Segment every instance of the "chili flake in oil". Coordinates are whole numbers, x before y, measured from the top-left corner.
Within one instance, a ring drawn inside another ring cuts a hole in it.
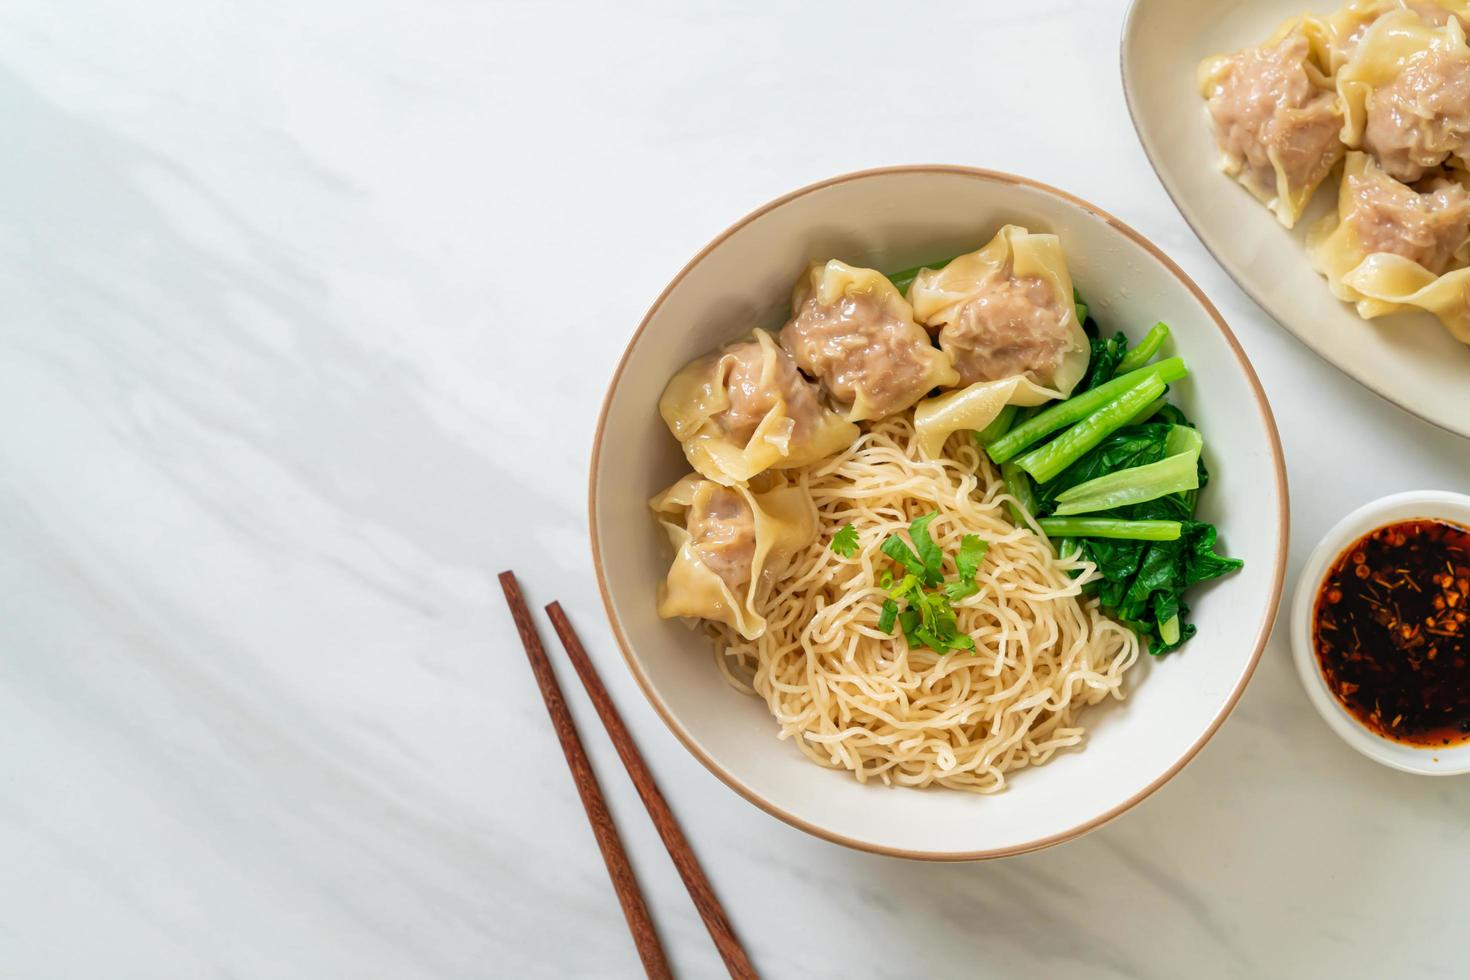
[[[1470,742],[1470,544],[1470,529],[1435,520],[1414,520],[1385,525],[1364,536],[1339,555],[1318,590],[1313,619],[1314,648],[1325,679],[1339,702],[1365,727],[1395,741],[1422,747],[1438,747]]]

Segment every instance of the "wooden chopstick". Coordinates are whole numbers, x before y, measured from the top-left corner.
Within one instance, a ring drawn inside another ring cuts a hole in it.
[[[675,865],[731,977],[737,980],[754,980],[758,975],[728,921],[721,905],[671,810],[559,602],[551,602],[546,611],[604,726]]]
[[[672,980],[673,975],[601,790],[513,572],[500,573],[499,579],[518,631],[597,841],[647,975],[658,980]]]

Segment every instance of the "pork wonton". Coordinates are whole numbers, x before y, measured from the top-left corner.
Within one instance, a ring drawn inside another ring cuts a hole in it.
[[[875,270],[853,267],[835,259],[812,264],[793,292],[792,318],[780,332],[780,342],[803,371],[819,379],[837,403],[847,406],[846,418],[852,422],[884,418],[913,405],[933,388],[954,385],[958,378],[948,354],[934,347],[926,331],[915,322],[912,308],[890,281]]]
[[[1264,45],[1206,59],[1199,68],[1199,82],[1220,153],[1220,167],[1266,204],[1285,227],[1293,227],[1316,189],[1342,155],[1340,101],[1331,81],[1325,29],[1319,20],[1306,16],[1285,23]]]
[[[922,445],[931,456],[938,455],[947,435],[957,429],[982,429],[1005,404],[1036,405],[1055,398],[1066,398],[1086,371],[1091,347],[1075,312],[1072,282],[1058,237],[1048,234],[1032,234],[1020,226],[1006,225],[980,250],[954,259],[940,270],[922,270],[911,285],[908,296],[921,323],[938,333],[939,346],[952,356],[963,388],[919,403],[914,414]]]
[[[1470,305],[1465,292],[1470,285],[1470,269],[1462,268],[1470,245],[1470,195],[1458,180],[1436,174],[1413,188],[1390,177],[1367,155],[1356,152],[1348,154],[1337,213],[1324,219],[1309,238],[1309,253],[1316,268],[1325,275],[1335,296],[1355,304],[1360,316],[1371,318],[1415,307],[1434,312],[1458,339],[1470,344]]]
[[[691,473],[649,501],[674,546],[675,555],[668,574],[659,590],[657,612],[663,618],[696,617],[729,624],[747,639],[755,639],[765,631],[765,621],[757,611],[757,596],[761,588],[784,569],[793,554],[811,543],[817,532],[817,515],[808,491],[794,485],[778,485],[764,492],[755,492],[745,486],[727,487]]]
[[[823,404],[817,387],[802,376],[791,356],[764,330],[755,330],[749,337],[689,364],[671,380],[660,398],[659,411],[671,432],[681,444],[692,467],[707,478],[725,485],[741,484],[767,469],[802,466],[837,452],[856,439],[859,429]]]

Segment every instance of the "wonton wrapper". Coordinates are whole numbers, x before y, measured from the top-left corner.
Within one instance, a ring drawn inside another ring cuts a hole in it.
[[[1470,32],[1470,9],[1470,0],[1402,0],[1409,8],[1415,10],[1423,19],[1429,19],[1431,15],[1437,13],[1445,19],[1452,17],[1460,21],[1461,27]],[[1439,22],[1440,17],[1435,17],[1432,22]]]
[[[1381,16],[1394,10],[1407,9],[1416,14],[1420,20],[1433,26],[1442,26],[1452,18],[1459,20],[1463,28],[1470,19],[1470,0],[1353,0],[1332,13],[1321,17],[1319,23],[1324,30],[1330,70],[1334,74],[1347,60],[1365,33]]]
[[[731,406],[728,390],[729,374],[735,363],[730,346],[690,363],[670,380],[659,401],[659,413],[683,448],[690,465],[705,477],[725,485],[741,484],[769,468],[791,468],[815,462],[850,445],[860,435],[857,427],[821,403],[815,387],[803,378],[788,355],[765,330],[753,330],[751,338],[760,345],[762,389],[772,392],[772,404],[747,442],[741,445],[722,428],[717,417]],[[794,405],[782,387],[801,395],[801,404]]]
[[[1397,10],[1408,10],[1417,15],[1418,19],[1432,26],[1443,26],[1452,18],[1460,21],[1462,28],[1470,21],[1470,0],[1353,0],[1332,13],[1321,18],[1319,24],[1323,29],[1330,73],[1335,74],[1350,57],[1369,27],[1385,14]]]
[[[930,327],[947,325],[978,294],[987,280],[999,276],[1037,277],[1046,283],[1059,310],[1067,342],[1051,370],[1026,372],[1002,378],[984,380],[919,403],[915,410],[915,423],[922,445],[931,456],[937,456],[948,434],[962,428],[982,429],[1006,404],[1037,405],[1051,399],[1067,397],[1086,372],[1091,346],[1075,314],[1073,287],[1059,238],[1051,234],[1033,234],[1018,225],[1006,225],[980,250],[956,258],[939,270],[922,270],[908,292],[917,318]]]
[[[819,377],[839,404],[844,401],[828,374],[843,373],[854,394],[845,418],[852,422],[881,419],[908,408],[934,388],[954,386],[959,380],[949,355],[932,345],[928,333],[916,322],[912,307],[888,278],[875,270],[852,266],[835,259],[825,262],[815,261],[795,287],[792,298],[793,318],[780,333],[783,347],[790,351],[804,370]],[[796,350],[788,332],[802,339],[803,309],[811,299],[830,314],[841,314],[843,326],[826,330],[818,324],[810,328],[819,333],[847,332],[847,337],[864,345],[858,364],[851,356],[846,364],[811,364]],[[885,363],[881,341],[903,348],[900,356]],[[837,307],[845,302],[848,308],[838,312]]]
[[[1309,88],[1320,93],[1335,93],[1333,80],[1334,62],[1346,59],[1351,44],[1345,38],[1360,26],[1343,19],[1335,27],[1329,22],[1308,13],[1284,21],[1264,44],[1237,52],[1212,56],[1202,61],[1196,74],[1201,95],[1209,103],[1237,66],[1237,60],[1250,52],[1274,48],[1296,36],[1306,43],[1302,66]],[[1275,146],[1268,146],[1265,152],[1275,178],[1269,187],[1259,185],[1246,155],[1230,152],[1219,146],[1221,139],[1213,113],[1206,112],[1220,152],[1219,167],[1265,204],[1284,227],[1292,228],[1306,208],[1317,188],[1340,159],[1342,148],[1335,140],[1331,142],[1321,159],[1314,162],[1303,178],[1294,181]],[[1303,106],[1277,109],[1284,119],[1310,126],[1313,106],[1320,100],[1314,98]]]
[[[1053,371],[1040,375],[1030,372],[977,383],[919,402],[914,414],[921,449],[931,457],[938,457],[948,436],[957,430],[981,430],[1008,404],[1032,406],[1067,397],[1086,371],[1090,356],[1090,344],[1075,314],[1073,286],[1058,236],[1047,234],[1032,234],[1017,225],[1005,225],[983,249],[955,259],[938,272],[927,270],[916,279],[909,293],[917,316],[927,324],[946,323],[975,295],[976,285],[993,275],[1037,276],[1048,283],[1065,317],[1070,343]]]
[[[691,473],[649,501],[676,552],[667,577],[658,589],[658,616],[665,618],[698,617],[731,625],[747,640],[757,639],[767,626],[755,606],[760,589],[786,568],[792,556],[814,540],[818,529],[816,509],[807,490],[794,485],[777,485],[762,493],[741,485],[727,490],[739,494],[750,509],[754,524],[755,550],[748,584],[737,597],[723,579],[704,564],[685,524],[696,500],[725,488]]]
[[[1341,141],[1350,148],[1361,148],[1367,123],[1369,105],[1375,91],[1390,84],[1415,60],[1432,53],[1444,53],[1452,57],[1470,60],[1470,48],[1466,47],[1465,31],[1458,18],[1450,17],[1442,27],[1426,23],[1412,10],[1403,9],[1388,12],[1377,19],[1357,44],[1346,63],[1337,71],[1335,81],[1344,113]],[[1420,118],[1415,135],[1420,143],[1425,135],[1433,136],[1428,120]]]
[[[1351,56],[1358,43],[1369,28],[1384,14],[1402,7],[1397,0],[1354,0],[1320,19],[1305,14],[1302,20],[1310,22],[1305,28],[1313,44],[1315,55],[1320,48],[1326,55],[1318,60],[1327,65],[1329,77],[1334,75]]]
[[[1417,307],[1435,314],[1455,338],[1470,345],[1470,269],[1460,268],[1438,275],[1411,259],[1389,252],[1366,253],[1349,218],[1353,207],[1348,177],[1391,180],[1366,153],[1349,152],[1340,189],[1338,213],[1323,218],[1308,237],[1308,253],[1316,269],[1326,277],[1332,293],[1340,299],[1355,304],[1358,314],[1367,320]],[[1466,256],[1467,243],[1462,243],[1456,257],[1462,262]]]
[[[1067,398],[1067,393],[1038,386],[1021,374],[996,381],[981,382],[922,401],[915,407],[914,422],[921,450],[931,458],[939,458],[948,437],[956,431],[969,430],[980,431],[990,424],[1007,404],[1025,407],[1040,405],[1050,400]]]

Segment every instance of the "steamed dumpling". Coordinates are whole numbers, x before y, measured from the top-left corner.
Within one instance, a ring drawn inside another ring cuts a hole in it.
[[[1459,183],[1443,178],[1430,179],[1421,192],[1387,175],[1373,159],[1358,151],[1349,153],[1339,193],[1338,213],[1327,218],[1313,230],[1308,250],[1318,270],[1327,275],[1336,296],[1353,301],[1360,299],[1342,280],[1369,255],[1378,253],[1392,254],[1417,264],[1436,275],[1443,273],[1466,247],[1470,224],[1470,197]]]
[[[792,302],[793,316],[780,332],[780,343],[804,372],[819,379],[837,403],[845,407],[848,421],[882,419],[910,407],[935,387],[954,385],[958,379],[949,355],[933,346],[927,333],[915,322],[912,308],[890,281],[875,270],[853,267],[835,259],[812,264],[795,289]]]
[[[1394,10],[1403,9],[1403,5],[1397,0],[1353,0],[1332,13],[1319,19],[1314,18],[1307,20],[1306,32],[1315,39],[1317,35],[1316,26],[1320,26],[1326,49],[1328,74],[1333,75],[1350,57],[1365,33],[1383,15]]]
[[[1386,174],[1402,181],[1413,181],[1454,154],[1460,155],[1470,135],[1470,52],[1460,20],[1449,16],[1440,27],[1426,22],[1413,10],[1399,9],[1380,16],[1365,33],[1336,78],[1345,113],[1340,139],[1350,147],[1363,149],[1376,157]]]
[[[1463,28],[1470,23],[1470,0],[1352,0],[1334,12],[1317,19],[1312,17],[1309,21],[1323,28],[1331,73],[1335,73],[1348,59],[1369,28],[1387,13],[1402,10],[1410,11],[1422,22],[1432,26],[1443,26],[1452,18],[1458,20]]]
[[[715,482],[728,485],[744,482],[770,468],[787,468],[809,464],[841,450],[857,438],[858,428],[823,404],[815,385],[803,378],[790,354],[780,348],[767,331],[755,330],[750,337],[690,363],[671,380],[660,398],[659,412],[695,470]]]
[[[816,510],[805,488],[785,484],[757,494],[745,486],[727,487],[691,473],[649,501],[674,546],[675,556],[666,580],[660,585],[657,612],[663,618],[697,617],[728,624],[749,640],[762,635],[766,624],[756,608],[761,588],[784,570],[794,554],[811,543],[817,532]]]
[[[1085,373],[1091,346],[1076,316],[1072,283],[1059,239],[1052,234],[1033,234],[1018,225],[1006,225],[982,249],[955,259],[939,270],[921,270],[908,293],[916,315],[926,327],[937,330],[940,347],[952,356],[963,388],[920,402],[914,414],[921,445],[930,456],[938,456],[946,437],[956,429],[982,429],[1006,404],[1033,405],[1068,396]]]
[[[1285,23],[1265,45],[1206,59],[1199,68],[1199,82],[1220,153],[1220,168],[1235,178],[1273,211],[1280,223],[1289,228],[1295,224],[1316,189],[1342,155],[1342,112],[1328,72],[1327,28],[1315,18],[1304,16]]]
[[[1054,234],[1032,234],[1020,226],[1006,225],[980,250],[954,259],[941,269],[920,271],[910,288],[909,298],[917,318],[928,328],[937,331],[939,346],[951,356],[963,386],[1021,375],[1043,388],[1068,393],[1085,371],[1091,347],[1075,314],[1071,281],[1059,240]]]
[[[1335,296],[1356,304],[1359,315],[1368,319],[1413,307],[1433,311],[1458,338],[1470,344],[1470,311],[1465,292],[1470,283],[1470,269],[1450,269],[1463,263],[1470,246],[1470,195],[1459,182],[1441,177],[1430,178],[1417,190],[1391,178],[1367,154],[1349,152],[1340,191],[1338,213],[1323,220],[1309,239],[1309,253],[1316,268],[1325,275]]]
[[[1334,75],[1349,59],[1368,30],[1384,15],[1394,11],[1405,10],[1412,12],[1421,22],[1433,26],[1443,26],[1451,19],[1458,20],[1463,29],[1470,25],[1470,0],[1353,0],[1332,13],[1319,19],[1307,18],[1308,23],[1322,29],[1321,39],[1326,52],[1330,75]],[[1317,32],[1310,26],[1306,29],[1313,36],[1314,48],[1318,39]]]

